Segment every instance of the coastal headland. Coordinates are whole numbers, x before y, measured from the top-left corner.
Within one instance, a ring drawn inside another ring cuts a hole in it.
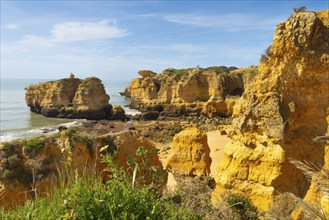
[[[107,166],[113,161],[131,178],[132,188],[143,185],[156,186],[158,198],[165,197],[163,192],[179,189],[182,182],[204,181],[209,190],[204,198],[211,205],[207,209],[211,215],[225,219],[224,210],[233,210],[230,215],[239,219],[257,219],[270,217],[285,209],[285,205],[293,201],[300,202],[287,210],[285,218],[300,219],[313,219],[304,204],[321,211],[319,215],[329,216],[328,172],[329,167],[329,10],[315,12],[300,11],[293,14],[284,22],[277,25],[273,41],[261,58],[259,65],[245,68],[215,66],[206,68],[168,69],[158,74],[150,70],[138,71],[140,77],[132,80],[130,85],[121,94],[131,99],[130,107],[141,111],[141,115],[133,116],[126,115],[121,107],[111,105],[100,79],[93,77],[82,80],[75,77],[28,86],[26,90],[26,102],[31,111],[49,117],[76,118],[90,119],[77,128],[60,128],[58,134],[2,143],[0,150],[1,168],[0,191],[0,205],[6,209],[10,209],[31,199],[50,194],[50,187],[66,166],[75,171],[77,176],[87,173],[99,176],[104,183],[119,174]],[[185,192],[173,191],[177,193],[166,198],[177,207],[184,203]],[[235,214],[233,206],[248,201],[249,215],[239,211]],[[222,209],[218,208],[233,194],[240,199]],[[306,160],[307,164],[319,164],[311,176],[302,165]],[[102,160],[105,154],[112,157],[106,161]],[[283,202],[277,200],[283,196],[287,196]],[[149,177],[139,182],[140,177]],[[217,214],[211,207],[217,207]]]

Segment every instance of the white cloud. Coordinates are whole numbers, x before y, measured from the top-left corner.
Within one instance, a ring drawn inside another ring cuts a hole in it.
[[[97,22],[66,22],[54,25],[50,31],[50,35],[46,36],[26,35],[20,43],[26,43],[46,45],[50,45],[56,43],[60,43],[80,41],[97,40],[115,38],[123,37],[129,34],[126,30],[118,28],[115,24],[110,25],[108,20],[104,20]]]
[[[231,14],[213,15],[187,14],[172,14],[164,15],[162,18],[167,21],[179,24],[195,26],[207,28],[221,28],[226,29],[232,31],[236,31],[248,29],[259,29],[261,30],[266,29],[270,29],[270,30],[274,28],[276,24],[284,20],[284,18],[266,19],[260,17],[255,15],[250,14],[238,13],[229,13]]]
[[[11,23],[13,24],[9,24],[5,26],[5,29],[11,30],[15,30],[19,28],[19,25],[17,24]]]

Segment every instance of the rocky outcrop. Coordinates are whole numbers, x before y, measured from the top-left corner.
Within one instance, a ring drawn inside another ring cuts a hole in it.
[[[106,93],[103,85],[99,79],[95,77],[87,78],[83,80],[76,78],[72,77],[55,81],[51,81],[29,86],[25,88],[26,92],[25,100],[31,111],[48,117],[71,118],[96,119],[109,119],[112,117],[111,110],[112,106],[108,103],[110,98]]]
[[[211,159],[209,155],[210,153],[210,149],[207,142],[207,134],[201,131],[195,127],[190,127],[176,135],[174,137],[172,145],[172,152],[167,161],[167,166],[173,174],[185,175],[194,176],[206,176],[210,174]]]
[[[132,101],[129,107],[137,109],[143,112],[148,111],[158,111],[163,116],[171,116],[190,115],[195,116],[204,115],[209,117],[220,116],[227,116],[231,115],[234,104],[237,97],[241,96],[244,90],[244,84],[242,72],[232,67],[223,67],[218,67],[182,69],[168,69],[159,74],[154,74],[147,71],[140,71],[139,74],[144,78],[139,78],[132,80],[131,84],[122,94],[130,97]]]
[[[152,71],[148,70],[141,70],[137,73],[144,78],[151,77],[156,75],[157,74]]]
[[[217,185],[212,197],[214,205],[218,201],[221,193],[227,189],[237,192],[247,194],[259,208],[266,210],[273,200],[274,196],[284,192],[290,192],[303,198],[309,188],[309,184],[302,172],[289,162],[289,159],[312,162],[319,162],[323,161],[325,143],[314,142],[313,138],[325,135],[328,125],[326,118],[328,114],[329,98],[329,41],[328,10],[321,12],[301,12],[294,14],[285,22],[277,26],[272,45],[263,56],[259,66],[259,71],[251,85],[247,87],[244,95],[245,99],[241,100],[236,114],[240,116],[233,120],[234,131],[231,135],[232,139],[225,149],[225,157],[218,167],[215,178]]]
[[[124,109],[119,105],[112,105],[111,112],[111,119],[114,120],[118,120],[125,121],[126,119],[126,117]]]
[[[105,179],[108,177],[106,170],[107,166],[100,158],[100,151],[103,154],[116,152],[114,159],[122,169],[126,170],[128,174],[132,174],[133,168],[128,167],[128,159],[131,155],[136,161],[141,160],[140,156],[136,155],[136,151],[140,147],[150,151],[155,149],[154,145],[144,139],[135,131],[125,131],[92,138],[84,134],[69,129],[61,132],[51,137],[37,138],[27,140],[1,143],[0,148],[0,207],[7,208],[23,204],[27,199],[35,197],[34,192],[30,190],[34,179],[35,181],[38,196],[43,196],[49,192],[58,179],[59,174],[63,179],[68,172],[72,172],[72,175],[84,175],[88,174],[95,175],[99,175]],[[156,153],[146,154],[148,161],[146,166],[154,168],[155,171],[166,180],[160,160]],[[138,176],[148,174],[137,172]],[[154,181],[151,177],[148,181]]]
[[[329,110],[328,108],[327,117],[328,128],[327,131],[326,136],[322,136],[322,138],[315,138],[314,141],[321,142],[325,143],[324,163],[322,169],[316,173],[311,177],[311,185],[304,199],[304,203],[312,207],[313,205],[314,209],[318,211],[318,216],[329,216]],[[293,214],[294,219],[301,219],[306,217],[304,216],[310,216],[310,210],[306,209],[301,204],[301,207],[298,207]],[[301,167],[304,172],[310,168],[308,167]],[[312,167],[309,169],[314,170]],[[307,163],[306,166],[310,166]],[[310,175],[310,173],[307,174]],[[329,23],[329,18],[328,21]]]

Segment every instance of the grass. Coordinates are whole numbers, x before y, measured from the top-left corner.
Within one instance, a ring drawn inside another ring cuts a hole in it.
[[[100,149],[102,163],[108,164],[106,170],[109,175],[106,180],[95,174],[87,171],[82,174],[68,166],[66,169],[58,169],[56,177],[48,194],[39,194],[46,197],[34,196],[34,200],[29,200],[22,206],[7,210],[0,208],[0,219],[97,219],[180,219],[184,220],[203,219],[254,219],[255,213],[254,207],[248,198],[239,195],[229,194],[225,197],[222,207],[213,207],[210,202],[211,194],[214,184],[212,179],[200,179],[192,178],[179,181],[177,188],[173,191],[163,191],[162,185],[156,183],[164,183],[167,181],[151,166],[147,166],[149,154],[157,153],[157,150],[147,150],[141,146],[136,152],[136,159],[132,158],[128,159],[130,168],[142,173],[138,177],[134,171],[132,175],[126,171],[120,169],[113,153],[109,154],[105,146]],[[73,139],[84,140],[86,136],[78,133],[74,130],[64,130],[59,135],[66,135]],[[13,155],[7,158],[7,163],[14,165],[19,163],[19,159]],[[175,131],[180,128],[175,126]],[[16,175],[15,179],[20,178]],[[156,178],[156,182],[152,181]]]
[[[223,195],[224,202],[228,202],[227,203],[233,212],[238,218],[238,219],[245,220],[257,220],[258,218],[258,213],[257,209],[253,204],[250,198],[241,194],[227,193]]]
[[[111,171],[118,175],[113,175],[105,183],[102,179],[95,176],[87,175],[88,171],[80,177],[78,173],[68,169],[59,173],[58,178],[52,193],[47,197],[37,199],[28,201],[22,206],[6,211],[0,208],[0,219],[156,219],[199,219],[198,214],[193,211],[175,207],[173,203],[162,200],[161,195],[154,192],[148,183],[140,185],[131,185],[132,179],[125,171],[119,170],[115,163],[108,160]],[[141,148],[139,154],[144,155]]]

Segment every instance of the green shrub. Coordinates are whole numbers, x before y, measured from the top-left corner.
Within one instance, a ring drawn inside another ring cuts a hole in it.
[[[4,142],[6,143],[2,143],[2,146],[1,151],[4,151],[7,155],[10,154],[14,152],[15,144],[11,142]]]
[[[228,73],[229,73],[229,68],[225,66],[214,66],[206,68],[206,70],[212,70],[216,72],[217,74]]]
[[[258,218],[258,213],[257,209],[253,204],[250,198],[241,194],[229,193],[230,192],[223,194],[223,197],[224,201],[228,204],[232,211],[239,216],[239,219],[244,220],[257,220]]]
[[[300,6],[302,7],[294,8],[293,9],[294,13],[303,12],[305,12],[307,8],[305,7],[307,6]]]
[[[42,139],[38,137],[39,138],[35,138],[23,141],[23,145],[25,150],[29,153],[38,153],[45,145],[45,141]]]
[[[8,169],[4,169],[3,171],[2,169],[1,175],[1,179],[8,179],[12,177],[13,173],[12,171]]]

